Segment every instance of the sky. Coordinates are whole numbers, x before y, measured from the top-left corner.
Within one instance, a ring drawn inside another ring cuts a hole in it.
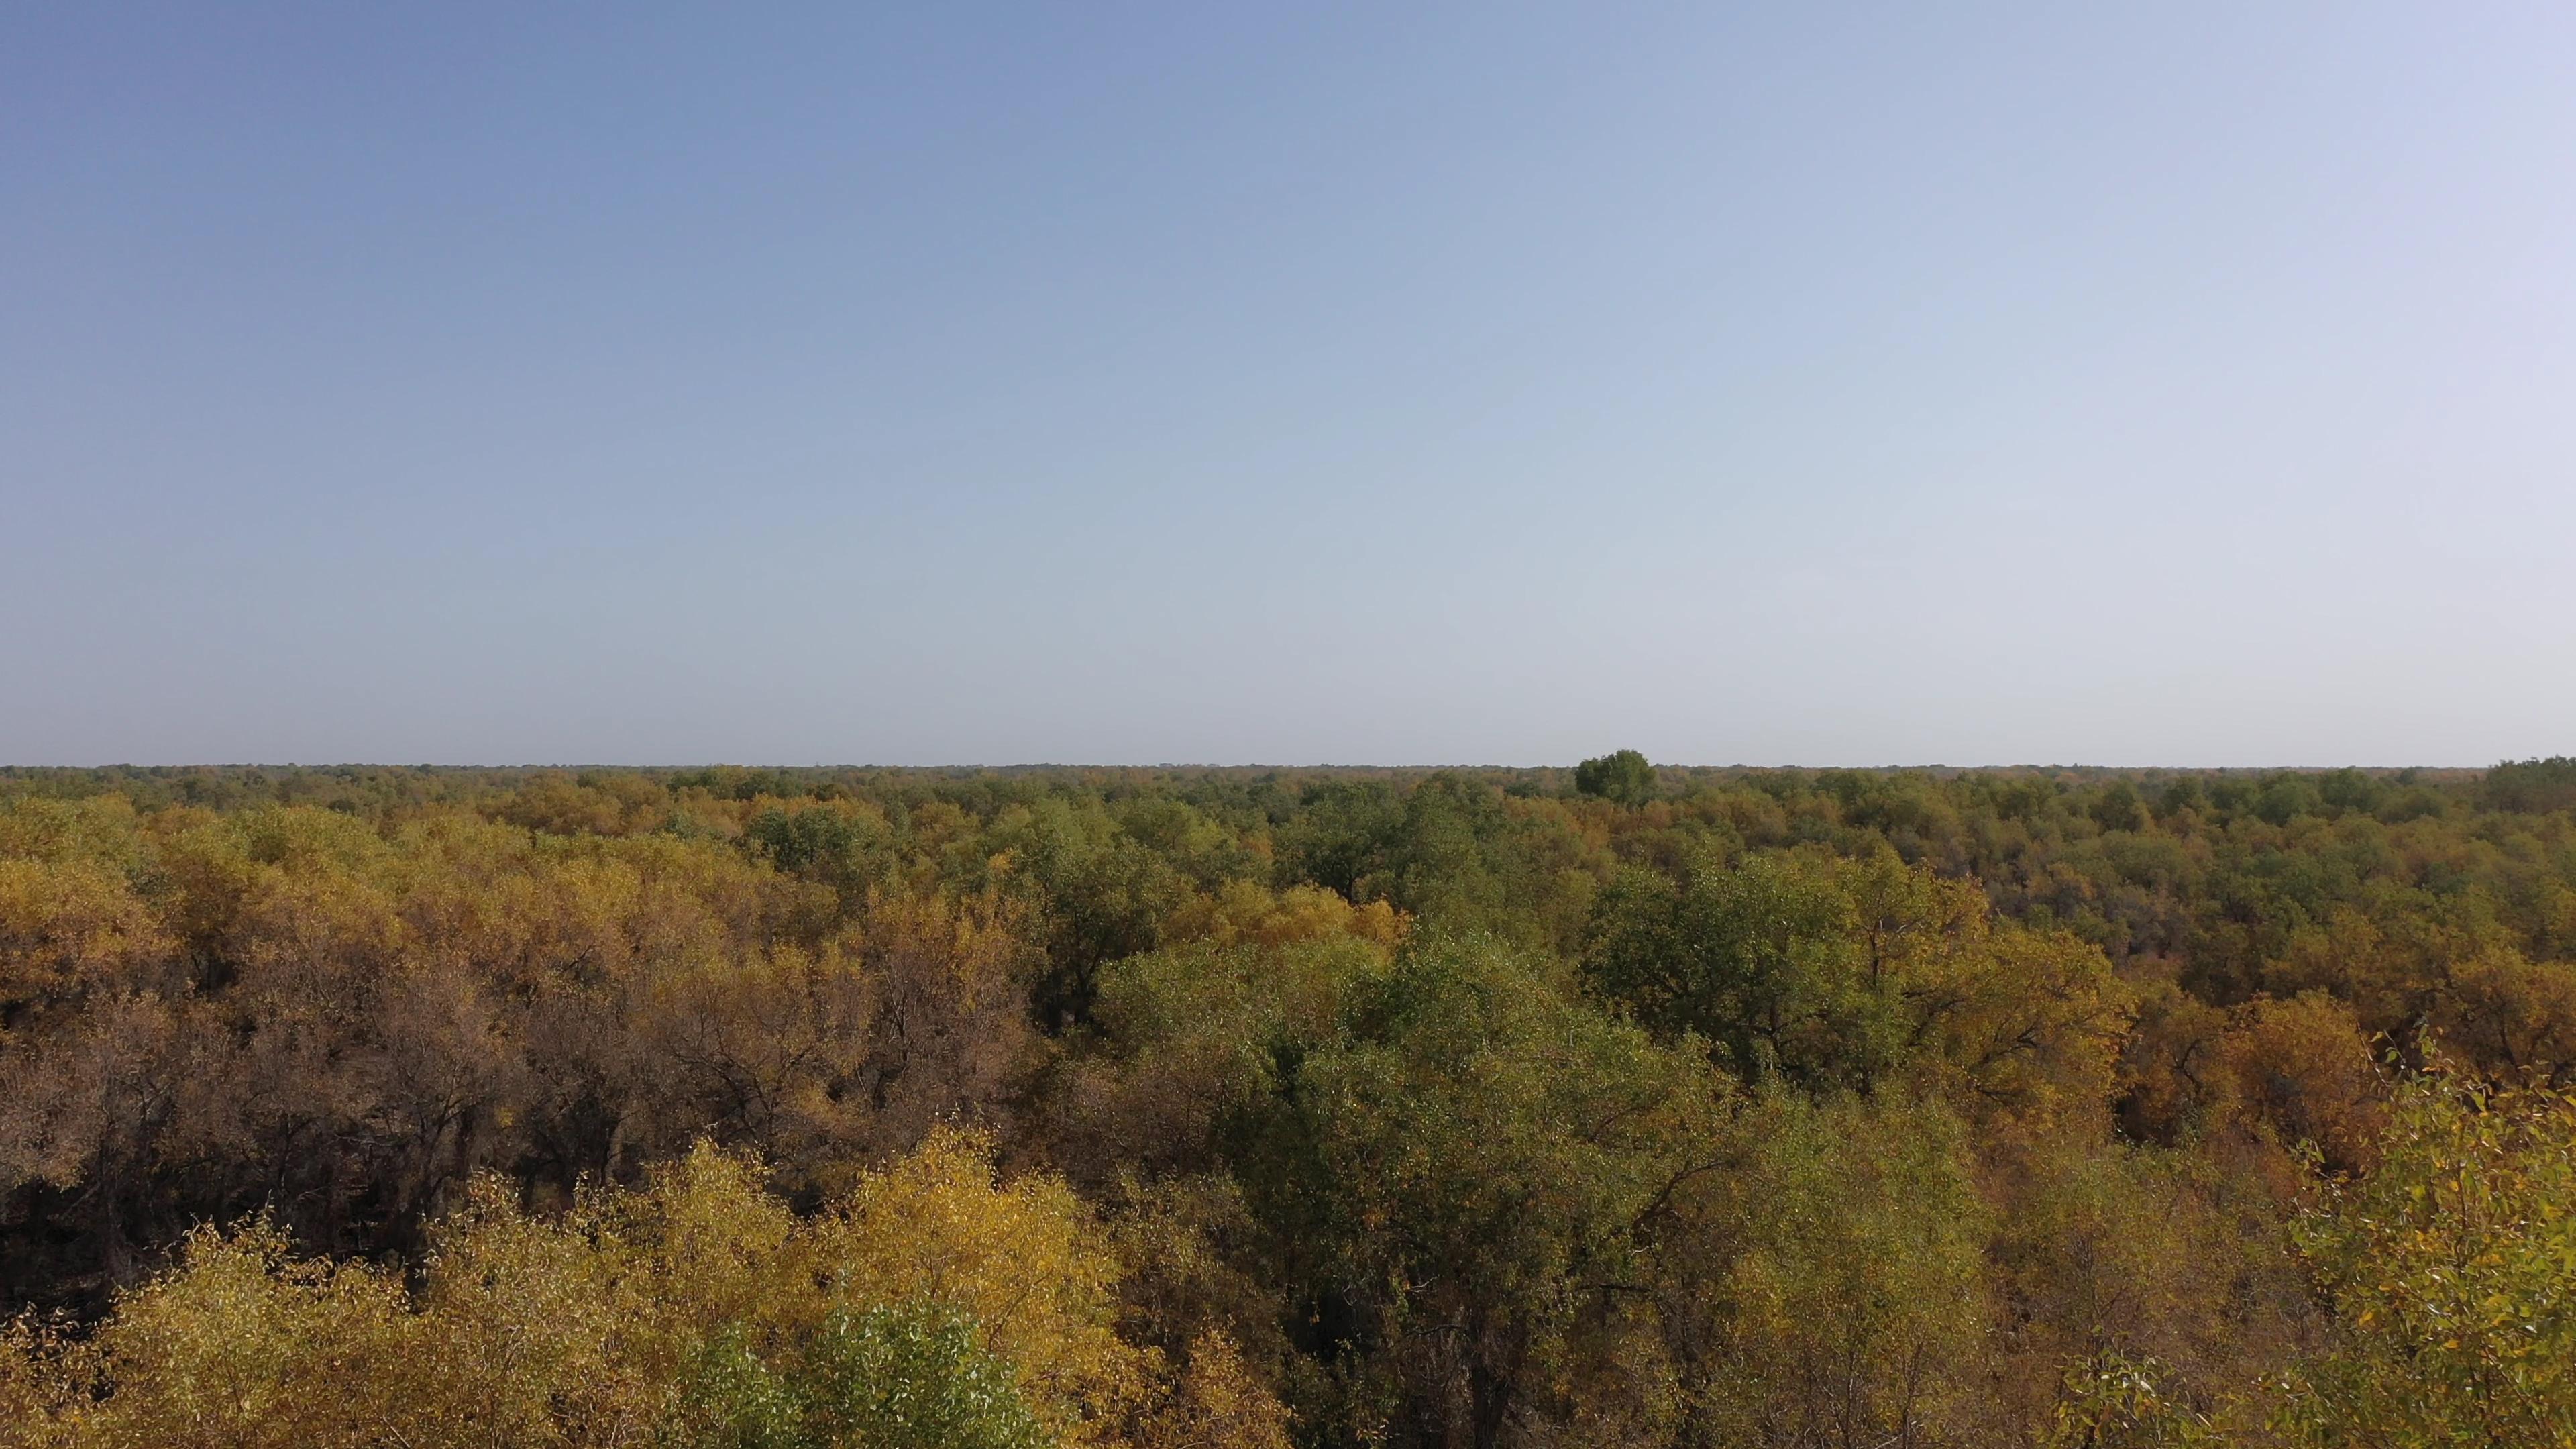
[[[2576,746],[2576,6],[2531,5],[989,5],[116,5],[0,10],[0,763],[1562,763],[1621,747],[1700,764],[2475,765]]]

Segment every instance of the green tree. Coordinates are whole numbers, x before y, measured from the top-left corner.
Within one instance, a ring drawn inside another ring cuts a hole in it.
[[[2539,813],[2576,808],[2576,757],[2558,756],[2520,761],[2501,761],[2485,775],[2483,794],[2490,808],[2505,811]]]
[[[1705,1164],[1715,1102],[1694,1050],[1671,1050],[1587,1007],[1538,959],[1480,939],[1431,941],[1406,952],[1389,973],[1356,981],[1331,1038],[1311,1046],[1273,1045],[1271,1091],[1235,1115],[1234,1158],[1294,1306],[1289,1333],[1317,1358],[1345,1366],[1315,1408],[1353,1434],[1391,1431],[1403,1442],[1489,1448],[1522,1418],[1562,1424],[1572,1417],[1567,1385],[1598,1381],[1653,1355],[1652,1342],[1622,1331],[1642,1221]]]
[[[1009,837],[1015,880],[1032,893],[1044,919],[1047,971],[1036,984],[1034,1004],[1041,1024],[1056,1029],[1089,1021],[1100,967],[1159,945],[1162,922],[1192,897],[1191,882],[1152,849],[1126,832],[1099,803],[1047,800]]]
[[[1658,779],[1653,766],[1643,754],[1633,749],[1623,749],[1610,754],[1585,760],[1576,768],[1575,781],[1578,792],[1627,805],[1641,804],[1655,796]]]
[[[1822,1104],[1776,1090],[1750,1103],[1718,1136],[1724,1166],[1684,1185],[1660,1229],[1650,1273],[1689,1412],[1688,1444],[1715,1446],[1842,1446],[1949,1443],[1977,1407],[1964,1390],[1982,1363],[1981,1271],[1987,1215],[1972,1182],[1964,1135],[1956,1119],[1936,1104],[1845,1098]]]
[[[2088,808],[2088,813],[2104,831],[2136,831],[2144,827],[2148,816],[2134,787],[2125,781],[2116,781],[2097,796]]]
[[[1866,1073],[1896,1048],[1888,1002],[1869,1000],[1868,983],[1855,974],[1848,947],[1859,933],[1850,898],[1837,879],[1839,868],[1825,857],[1761,855],[1748,858],[1736,869],[1704,856],[1676,880],[1657,872],[1638,870],[1623,876],[1602,899],[1585,963],[1593,985],[1653,1028],[1697,1033],[1722,1049],[1728,1066],[1744,1081],[1760,1081],[1779,1071],[1807,1079],[1850,1067]],[[1822,1056],[1820,1033],[1836,1039]]]
[[[1895,1073],[1978,1113],[2082,1107],[2107,1095],[2112,1054],[2125,1021],[2126,1000],[2099,951],[2061,932],[2039,932],[1996,920],[1974,883],[1942,880],[1883,851],[1858,862],[1811,849],[1750,856],[1731,869],[1715,856],[1701,856],[1678,881],[1655,872],[1630,872],[1605,895],[1584,960],[1592,986],[1654,1028],[1695,1033],[1722,1050],[1724,1064],[1749,1083],[1778,1077],[1811,1090],[1870,1089]]]
[[[1050,1438],[1022,1396],[1012,1367],[983,1348],[974,1321],[935,1306],[917,1305],[834,1313],[783,1371],[771,1368],[750,1351],[738,1330],[720,1335],[702,1357],[690,1394],[707,1420],[698,1442],[707,1449],[1040,1449]]]

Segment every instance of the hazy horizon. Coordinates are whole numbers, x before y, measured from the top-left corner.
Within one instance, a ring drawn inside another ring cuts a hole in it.
[[[792,771],[994,772],[1111,770],[1124,771],[1365,771],[1386,772],[1571,770],[1580,760],[1522,762],[1436,761],[1389,762],[1185,761],[1111,762],[1076,760],[891,764],[856,761],[793,762],[773,760],[627,761],[577,760],[497,762],[375,761],[209,761],[121,761],[65,765],[33,765],[0,761],[0,770],[305,770],[612,771],[683,772],[703,770]],[[2418,771],[2442,774],[2478,773],[2518,760],[2506,759],[2474,765],[2427,763],[2398,764],[2362,762],[2229,765],[2026,761],[1994,764],[1908,763],[1821,764],[1654,760],[1655,768],[1688,771],[1852,771],[1877,773],[1940,772],[2079,771],[2258,774],[2270,772],[2323,773],[2352,768],[2376,775]]]
[[[2576,750],[2576,193],[2557,183],[2576,141],[2576,10],[2389,5],[1726,15],[1692,8],[1531,6],[1270,12],[1174,6],[617,11],[610,20],[473,3],[421,12],[73,7],[0,19],[0,763],[148,760],[1167,760],[1575,760],[1604,750],[1800,766],[2044,760],[2485,764]]]

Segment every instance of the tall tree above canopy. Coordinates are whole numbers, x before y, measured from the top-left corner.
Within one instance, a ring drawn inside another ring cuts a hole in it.
[[[1657,783],[1654,767],[1642,753],[1632,749],[1623,749],[1610,754],[1585,760],[1577,767],[1575,781],[1578,792],[1627,805],[1641,804],[1655,796]]]

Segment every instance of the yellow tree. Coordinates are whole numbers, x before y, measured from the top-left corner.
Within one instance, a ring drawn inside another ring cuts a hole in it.
[[[2491,1090],[2440,1071],[2405,1083],[2398,1093],[2375,1167],[2359,1177],[2330,1184],[2299,1227],[2298,1243],[2332,1309],[2339,1342],[2296,1375],[2284,1420],[2319,1446],[2365,1444],[2403,1449],[2576,1444],[2576,1100],[2550,1093]]]

